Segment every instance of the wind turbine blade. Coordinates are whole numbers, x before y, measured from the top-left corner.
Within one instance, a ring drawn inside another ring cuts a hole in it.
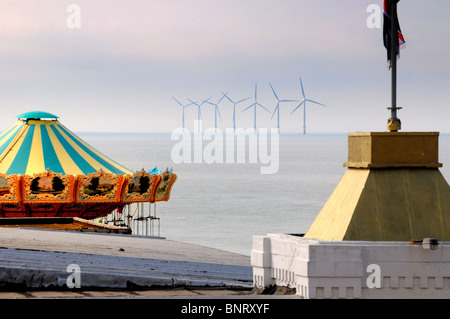
[[[200,106],[204,104],[205,103],[210,103],[208,101],[213,97],[211,97],[207,99],[202,101],[202,104],[201,102]]]
[[[240,103],[247,100],[251,98],[252,97],[248,97],[248,98],[240,100],[241,101],[236,102],[236,104]]]
[[[188,98],[186,99],[189,100],[191,103],[192,104],[199,106],[197,103]]]
[[[327,107],[327,106],[321,103],[308,99],[306,100],[309,101],[309,102],[317,104],[322,106]]]
[[[275,108],[273,113],[271,117],[272,118],[273,118],[276,112],[279,107],[279,103],[278,103],[276,108]]]
[[[302,93],[304,98],[307,98],[305,96],[304,87],[303,86],[301,76],[300,79]]]
[[[227,96],[228,92],[226,93],[223,93],[221,90],[222,95],[226,98],[232,103],[234,103],[228,96],[228,94]]]
[[[252,104],[246,108],[241,112],[243,112],[247,110],[256,105],[256,103],[254,103]]]
[[[269,81],[269,84],[276,99],[279,101],[279,99],[273,87]]]
[[[257,98],[257,81],[255,84],[255,102]]]
[[[180,106],[184,107],[184,105],[179,102],[176,98],[172,96],[172,97]]]
[[[262,105],[258,103],[255,103],[265,110],[270,113],[270,111]]]
[[[305,100],[303,100],[290,114],[290,115],[294,113],[297,109],[301,107],[301,105],[305,103]]]
[[[223,99],[226,95],[225,93],[219,100],[216,105],[218,105]]]
[[[298,100],[280,100],[280,102],[298,102]]]

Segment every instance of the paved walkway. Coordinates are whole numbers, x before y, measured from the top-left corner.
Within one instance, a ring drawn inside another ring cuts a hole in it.
[[[125,235],[61,231],[18,228],[0,228],[0,247],[6,247],[37,250],[54,251],[74,252],[90,254],[99,254],[103,255],[136,257],[201,262],[234,265],[250,266],[250,257],[234,253],[197,245],[165,239],[156,239],[145,237]]]
[[[108,289],[138,287],[198,287],[205,286],[228,287],[252,287],[252,269],[250,265],[250,257],[206,247],[163,239],[157,239],[125,235],[100,234],[27,229],[2,228],[0,232],[0,280],[0,286],[30,288],[60,287],[66,285],[69,277],[77,279],[82,287]],[[79,271],[68,265],[77,265]]]

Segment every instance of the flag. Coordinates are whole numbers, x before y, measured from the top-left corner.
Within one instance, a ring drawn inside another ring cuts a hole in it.
[[[396,54],[398,59],[400,55],[400,48],[404,46],[405,42],[399,23],[397,14],[395,12],[395,16],[393,16],[392,8],[392,4],[396,4],[401,0],[384,0],[384,16],[383,35],[384,45],[387,50],[387,54],[388,66],[391,67],[391,55],[392,33],[391,28],[394,21],[396,22],[398,38],[398,41],[396,49]]]

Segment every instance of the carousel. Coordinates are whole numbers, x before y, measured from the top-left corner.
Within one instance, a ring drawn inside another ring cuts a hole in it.
[[[69,217],[89,220],[106,216],[114,211],[121,212],[126,206],[137,203],[152,203],[169,200],[171,189],[178,176],[170,169],[133,172],[125,167],[107,157],[85,142],[60,123],[57,116],[49,113],[37,111],[19,115],[15,123],[0,135],[0,218],[20,218]]]

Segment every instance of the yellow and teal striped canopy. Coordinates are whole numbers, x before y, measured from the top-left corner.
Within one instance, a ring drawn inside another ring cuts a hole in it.
[[[30,112],[18,116],[16,123],[0,135],[0,173],[30,175],[42,173],[47,169],[53,172],[68,175],[85,175],[102,170],[107,173],[120,174],[132,174],[131,171],[107,157],[86,143],[61,124],[53,115],[43,112]]]

